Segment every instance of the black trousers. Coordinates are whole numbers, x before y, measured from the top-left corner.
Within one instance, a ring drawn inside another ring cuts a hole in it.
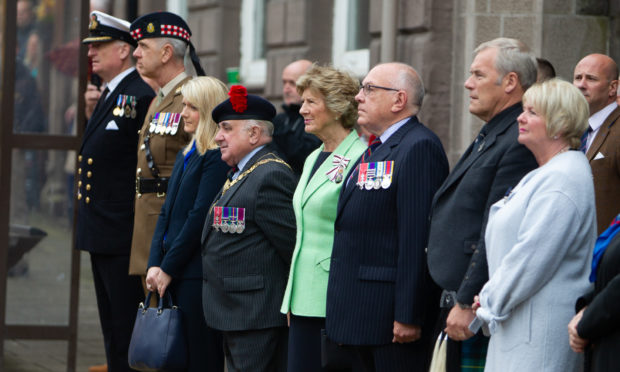
[[[291,314],[288,343],[288,372],[335,372],[336,370],[324,368],[321,365],[321,330],[325,328],[325,318],[297,316]],[[337,370],[340,372],[350,371],[352,369]]]
[[[264,329],[243,331],[223,331],[224,343],[224,352],[226,360],[227,368],[229,372],[282,372],[286,371],[288,327],[276,327]]]
[[[100,321],[103,335],[108,367],[108,372],[118,372],[133,371],[128,364],[128,349],[139,303],[144,300],[140,277],[128,275],[129,261],[129,256],[106,255],[91,253],[91,263]]]
[[[204,317],[202,305],[202,278],[197,279],[173,279],[169,288],[174,304],[180,308],[183,315],[186,331],[188,346],[188,364],[187,372],[224,372],[224,356],[222,338],[222,333],[207,326]]]

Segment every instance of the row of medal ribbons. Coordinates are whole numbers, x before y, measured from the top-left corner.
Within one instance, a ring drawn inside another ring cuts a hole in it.
[[[132,118],[132,119],[136,118],[137,114],[136,108],[137,100],[136,96],[119,95],[116,102],[116,106],[113,110],[113,115],[119,117],[125,116],[127,118]]]
[[[359,169],[357,183],[356,183],[360,189],[372,190],[373,189],[377,190],[381,188],[385,189],[389,188],[392,182],[392,179],[394,167],[394,161],[385,161],[381,162],[359,163]]]
[[[225,207],[219,207],[215,206],[213,210],[213,227],[217,230],[226,233],[242,233],[245,228],[245,208]]]
[[[149,129],[149,133],[159,134],[162,135],[167,134],[174,135],[177,133],[181,117],[181,113],[161,112],[156,112],[151,121]]]

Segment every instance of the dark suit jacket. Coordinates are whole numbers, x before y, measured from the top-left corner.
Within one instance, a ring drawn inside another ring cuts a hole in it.
[[[428,265],[432,277],[439,286],[446,290],[457,291],[457,300],[464,304],[471,304],[488,278],[488,272],[484,242],[484,234],[490,206],[504,196],[509,188],[515,186],[524,175],[538,166],[531,152],[525,147],[517,142],[518,132],[518,124],[516,120],[522,111],[521,102],[506,109],[490,120],[487,124],[489,131],[483,141],[471,144],[435,195],[433,201],[428,250]]]
[[[102,97],[98,103],[87,125],[78,157],[78,170],[77,174],[78,184],[77,193],[78,197],[77,238],[76,245],[78,249],[105,254],[128,255],[130,251],[133,223],[133,206],[135,191],[136,148],[138,139],[138,133],[155,92],[142,79],[135,70],[124,78],[106,100]],[[114,116],[113,112],[119,94],[137,97],[136,118]]]
[[[202,271],[200,243],[200,236],[208,209],[226,179],[226,174],[229,168],[221,159],[220,149],[208,150],[203,156],[196,151],[189,157],[185,170],[183,150],[179,151],[168,185],[167,196],[158,219],[151,245],[148,267],[158,266],[165,272],[174,278],[202,278]]]
[[[620,106],[609,115],[599,130],[586,154],[592,169],[594,183],[597,218],[598,234],[601,234],[609,225],[612,220],[620,211],[620,119]],[[595,159],[600,152],[604,157],[603,158]]]
[[[295,243],[295,219],[292,203],[292,198],[296,182],[292,170],[285,164],[272,161],[258,166],[250,173],[236,181],[223,195],[216,197],[213,206],[245,208],[245,230],[241,233],[224,233],[213,228],[213,207],[205,220],[202,237],[203,289],[203,307],[207,324],[213,328],[225,331],[255,330],[286,325],[286,317],[279,311],[287,281],[290,262]],[[250,169],[258,160],[279,159],[266,147],[257,152],[246,165],[242,172]]]
[[[428,214],[433,194],[448,174],[448,163],[440,140],[413,116],[409,121],[394,133],[367,158],[366,162],[394,161],[393,179],[390,188],[375,190],[360,190],[355,184],[358,172],[354,172],[349,184],[343,187],[339,198],[327,294],[326,325],[328,336],[336,342],[353,345],[379,345],[391,343],[393,336],[393,321],[418,325],[424,324],[428,285],[431,281],[427,274],[425,252],[428,233]]]
[[[584,312],[583,316],[577,327],[578,334],[583,338],[588,339],[592,345],[587,352],[591,353],[591,371],[597,372],[620,371],[620,314],[620,234],[617,234],[609,244],[599,264],[594,290],[579,300],[577,304],[577,311],[587,305],[588,307]]]

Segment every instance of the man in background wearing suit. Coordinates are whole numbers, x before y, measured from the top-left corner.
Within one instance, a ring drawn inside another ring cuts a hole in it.
[[[78,157],[77,184],[78,215],[76,248],[90,252],[94,283],[108,366],[110,371],[130,371],[127,355],[137,307],[144,296],[139,279],[128,275],[129,257],[133,225],[134,177],[138,132],[154,94],[151,88],[141,79],[133,65],[131,54],[135,43],[129,33],[129,23],[94,10],[91,14],[89,35],[83,42],[88,44],[88,55],[92,60],[93,72],[99,75],[107,85],[101,94],[87,124]],[[92,85],[84,96],[96,90]]]
[[[160,88],[150,107],[140,131],[137,153],[137,166],[135,170],[135,217],[129,271],[133,275],[141,275],[144,283],[152,239],[158,218],[166,197],[168,181],[173,169],[177,154],[189,141],[191,136],[184,131],[184,122],[180,114],[183,108],[182,102],[181,87],[192,78],[185,70],[184,57],[188,48],[195,68],[198,75],[204,75],[190,41],[191,31],[183,19],[175,14],[167,12],[153,12],[136,19],[131,25],[131,34],[138,44],[134,54],[137,60],[137,68],[141,75],[151,80]],[[178,30],[173,33],[171,29]]]
[[[287,65],[282,72],[282,78],[283,102],[282,106],[283,112],[276,115],[273,121],[274,126],[273,143],[278,152],[291,167],[296,176],[300,178],[305,161],[308,155],[320,145],[321,141],[314,135],[305,131],[304,119],[299,112],[301,107],[301,98],[296,89],[296,81],[312,67],[312,62],[308,60],[297,60]]]
[[[589,128],[582,139],[583,147],[592,169],[595,191],[595,197],[597,216],[598,234],[601,234],[620,211],[620,119],[620,108],[616,102],[618,83],[618,68],[616,63],[608,56],[601,54],[592,54],[583,58],[575,67],[573,84],[581,90],[589,104],[590,113]]]
[[[326,334],[335,343],[347,345],[357,358],[355,370],[376,371],[403,371],[426,370],[437,306],[438,292],[434,289],[426,268],[425,249],[428,235],[428,214],[432,197],[448,173],[448,163],[439,138],[416,119],[424,97],[423,84],[417,72],[410,66],[398,62],[377,65],[368,73],[356,98],[358,102],[358,124],[378,137],[358,161],[357,168],[342,189],[338,203],[334,241],[328,284],[326,316]]]
[[[499,38],[479,45],[475,52],[475,57],[470,68],[470,76],[465,83],[465,88],[470,91],[469,111],[486,123],[475,140],[465,152],[434,197],[433,202],[428,249],[428,267],[435,282],[443,289],[440,305],[441,309],[439,328],[449,335],[448,350],[448,371],[461,371],[462,360],[464,367],[479,363],[484,364],[488,339],[480,334],[465,343],[460,342],[475,336],[467,327],[475,317],[470,308],[474,298],[488,279],[484,234],[490,206],[497,201],[527,173],[538,166],[534,158],[526,148],[517,142],[518,132],[517,118],[522,111],[521,99],[525,90],[535,82],[537,77],[537,65],[535,59],[523,43],[515,39]]]
[[[267,148],[272,138],[275,109],[272,104],[260,97],[248,94],[244,86],[234,85],[230,91],[231,97],[213,109],[212,116],[219,128],[215,138],[221,150],[222,160],[232,167],[230,177],[214,201],[207,216],[202,234],[203,276],[203,308],[207,325],[223,332],[225,357],[228,371],[286,371],[288,329],[285,316],[279,311],[287,281],[290,263],[295,243],[296,227],[292,201],[296,180],[290,167]]]

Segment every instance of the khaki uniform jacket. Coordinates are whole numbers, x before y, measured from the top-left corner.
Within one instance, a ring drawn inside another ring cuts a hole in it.
[[[139,134],[137,167],[136,175],[145,178],[154,178],[147,163],[144,141],[146,135],[150,136],[150,150],[155,164],[159,170],[159,177],[170,177],[172,172],[177,154],[190,140],[191,136],[184,131],[184,122],[182,118],[179,123],[178,130],[175,135],[167,134],[162,135],[149,132],[150,124],[156,113],[180,113],[182,109],[182,100],[181,87],[192,78],[190,76],[183,80],[167,95],[163,99],[159,105],[156,98],[153,100]],[[146,275],[147,263],[149,256],[152,239],[160,212],[165,200],[165,195],[158,195],[154,193],[146,193],[144,194],[136,194],[135,201],[135,212],[133,234],[129,270],[129,274],[136,275]]]
[[[586,154],[591,166],[594,180],[595,199],[597,214],[597,227],[598,234],[602,233],[609,225],[613,219],[620,211],[620,106],[609,115],[599,130]]]

